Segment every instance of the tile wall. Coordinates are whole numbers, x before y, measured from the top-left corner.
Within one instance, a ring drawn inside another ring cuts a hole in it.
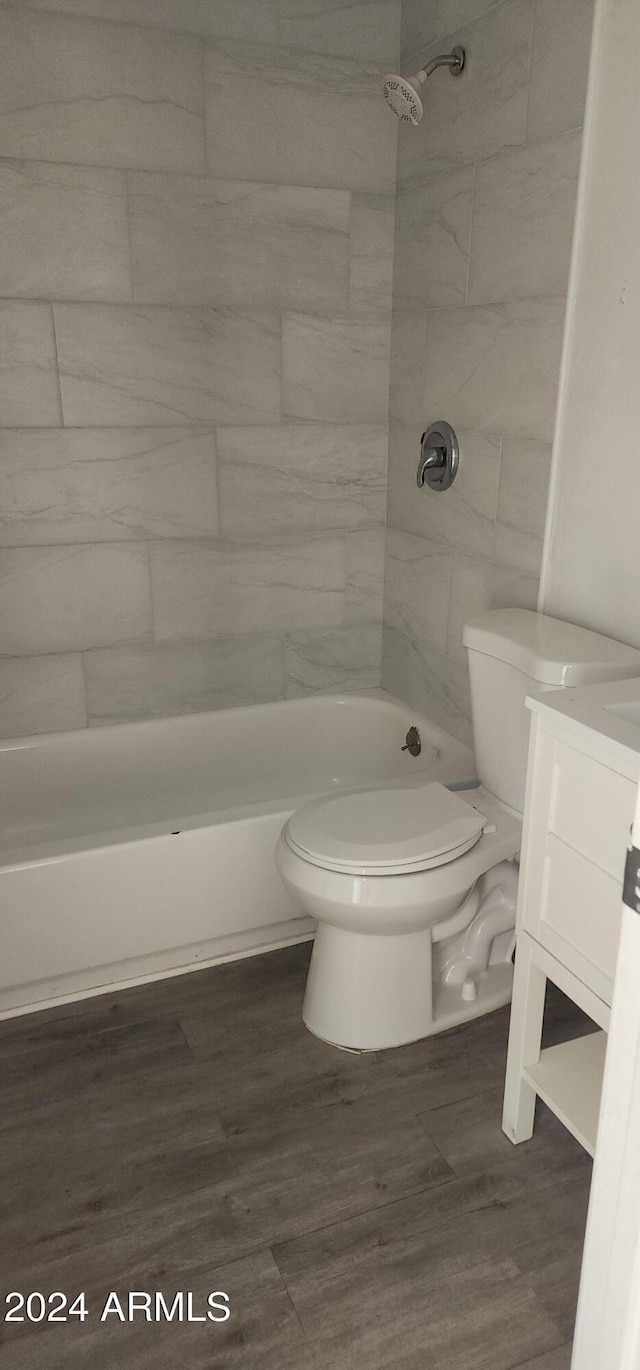
[[[470,703],[462,630],[466,617],[493,606],[536,607],[591,34],[592,0],[402,0],[403,72],[415,70],[439,51],[461,42],[467,50],[467,68],[459,81],[440,71],[427,83],[424,120],[416,130],[403,125],[399,137],[395,248],[383,684],[464,740],[470,740]],[[415,479],[421,429],[438,417],[452,422],[459,432],[462,460],[456,485],[442,496],[416,490]]]
[[[379,683],[380,667],[396,125],[379,96],[380,71],[397,64],[400,0],[16,0],[0,10],[0,736],[70,728]]]

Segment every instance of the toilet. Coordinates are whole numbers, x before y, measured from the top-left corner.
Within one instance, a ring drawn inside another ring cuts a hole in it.
[[[418,784],[380,786],[321,797],[295,811],[282,830],[275,859],[285,885],[318,923],[302,1011],[309,1031],[333,1045],[357,1051],[378,1050],[418,1040],[506,1004],[511,996],[519,849],[521,840],[529,724],[525,698],[530,693],[640,676],[640,652],[595,633],[528,610],[493,610],[468,621],[463,633],[469,665],[478,786],[454,792],[426,777]]]

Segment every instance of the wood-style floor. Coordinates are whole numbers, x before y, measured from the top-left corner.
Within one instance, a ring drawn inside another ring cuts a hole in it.
[[[567,1370],[590,1174],[588,1157],[544,1107],[532,1142],[514,1149],[499,1130],[508,1012],[504,1010],[451,1033],[394,1051],[360,1056],[334,1050],[309,1035],[300,1021],[308,950],[299,947],[0,1024],[0,1256],[2,1299],[7,1291],[86,1294],[88,1316],[82,1324],[3,1324],[0,1360],[6,1370],[233,1370]],[[193,1292],[193,1312],[201,1316],[209,1291],[228,1293],[232,1316],[226,1323],[100,1323],[100,1313],[112,1289],[124,1302],[129,1291]],[[584,1029],[558,994],[547,1012],[553,1040]]]

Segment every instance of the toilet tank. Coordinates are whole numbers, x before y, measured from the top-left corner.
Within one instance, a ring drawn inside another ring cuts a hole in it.
[[[542,691],[640,676],[640,652],[589,630],[532,611],[500,608],[469,619],[463,630],[463,641],[468,653],[475,752],[478,780],[494,795],[521,814],[524,807],[530,713],[525,704],[526,695]]]

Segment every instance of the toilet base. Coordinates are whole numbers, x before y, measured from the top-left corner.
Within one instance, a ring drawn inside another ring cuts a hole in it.
[[[438,983],[433,996],[431,931],[427,929],[401,936],[365,936],[321,922],[317,930],[308,976],[302,1016],[309,1031],[329,1044],[353,1051],[374,1051],[403,1045],[425,1038],[508,1004],[511,998],[513,967],[510,959],[493,964],[473,977],[477,996],[469,1002],[462,998],[461,987]]]

